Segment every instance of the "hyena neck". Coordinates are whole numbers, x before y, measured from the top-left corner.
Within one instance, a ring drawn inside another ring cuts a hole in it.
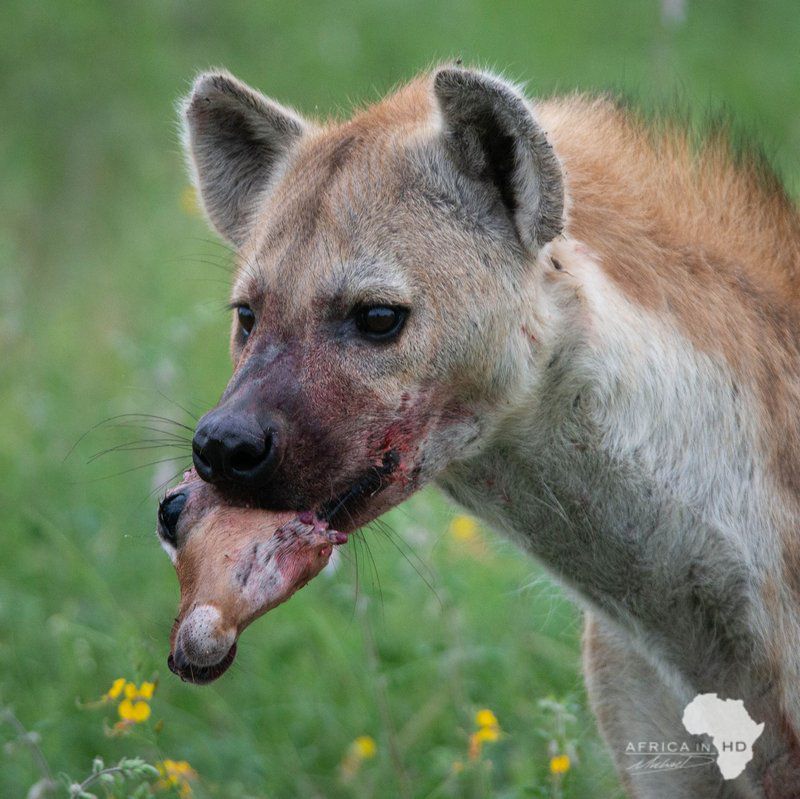
[[[761,438],[759,402],[744,380],[735,377],[725,360],[695,347],[672,321],[642,308],[615,287],[587,247],[566,240],[541,256],[536,287],[532,287],[529,320],[520,333],[530,343],[525,357],[530,377],[488,446],[475,459],[452,466],[441,479],[442,486],[461,503],[511,535],[594,608],[624,628],[673,684],[694,692],[712,691],[739,698],[759,698],[770,693],[786,667],[782,660],[754,654],[776,651],[776,640],[799,639],[794,603],[774,581],[782,568],[781,534],[795,519],[766,467]]]

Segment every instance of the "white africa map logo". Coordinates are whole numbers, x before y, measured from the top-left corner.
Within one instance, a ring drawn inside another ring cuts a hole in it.
[[[746,710],[742,701],[733,699],[721,700],[715,692],[697,695],[685,708],[682,719],[683,725],[690,734],[695,735],[706,734],[710,736],[718,753],[716,762],[724,779],[728,780],[733,779],[740,775],[752,758],[753,754],[752,747],[764,729],[764,723],[755,723]]]

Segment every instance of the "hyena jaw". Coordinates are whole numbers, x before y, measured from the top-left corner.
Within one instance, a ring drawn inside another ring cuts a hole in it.
[[[800,718],[797,648],[800,641],[796,600],[774,588],[786,557],[777,530],[791,530],[793,509],[768,473],[759,441],[759,403],[723,360],[698,350],[676,324],[633,303],[607,277],[597,256],[586,245],[564,237],[541,252],[527,321],[520,326],[530,345],[520,366],[522,388],[485,449],[472,460],[452,465],[439,479],[440,486],[457,501],[504,532],[548,567],[588,611],[584,647],[586,676],[594,710],[628,791],[635,797],[790,797],[798,787],[796,728]],[[699,693],[742,699],[754,720],[767,722],[750,767],[738,779],[725,783],[713,768],[629,776],[624,751],[628,741],[688,740],[681,711]]]

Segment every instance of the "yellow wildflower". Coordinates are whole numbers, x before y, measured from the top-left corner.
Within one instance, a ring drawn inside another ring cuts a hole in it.
[[[377,753],[377,745],[374,739],[368,735],[362,735],[353,740],[348,749],[340,765],[341,778],[345,782],[351,781],[359,771],[364,761],[374,758]]]
[[[453,538],[460,542],[469,542],[474,540],[478,534],[478,525],[473,517],[466,515],[457,515],[452,520],[449,527],[449,531]]]
[[[155,784],[155,790],[163,790],[176,789],[180,797],[186,798],[193,796],[190,781],[197,779],[197,774],[187,761],[165,760],[155,764],[161,777]]]
[[[155,683],[144,681],[140,686],[138,691],[139,697],[145,700],[149,700],[152,699],[155,688]]]
[[[479,743],[490,742],[496,742],[500,737],[500,731],[498,727],[482,727],[472,734]]]
[[[118,714],[123,721],[137,723],[143,723],[150,717],[151,713],[150,705],[146,701],[140,700],[134,702],[130,699],[126,698],[118,705]]]
[[[470,735],[468,753],[470,759],[475,760],[479,757],[484,743],[498,741],[501,736],[501,729],[496,715],[490,710],[484,708],[477,712],[475,718],[477,729]]]
[[[103,702],[113,701],[121,699],[117,707],[118,714],[121,720],[115,727],[115,732],[124,732],[125,728],[132,724],[142,723],[148,720],[151,714],[151,708],[149,703],[154,694],[156,686],[154,682],[145,681],[138,686],[133,682],[128,681],[124,678],[118,678],[113,683],[110,689],[102,698]]]
[[[551,758],[550,763],[550,772],[555,775],[560,775],[565,773],[569,770],[571,763],[569,756],[565,754],[563,754]]]
[[[360,759],[364,760],[373,758],[377,752],[377,746],[375,740],[369,735],[358,736],[353,742],[352,747],[354,752]]]
[[[155,684],[151,682],[143,682],[138,688],[134,682],[125,682],[123,690],[126,699],[133,700],[143,700],[148,701],[152,699],[155,688]]]
[[[126,683],[125,678],[118,678],[113,683],[109,691],[105,694],[104,698],[108,700],[113,700],[118,698],[121,694]]]
[[[478,727],[495,727],[499,728],[499,723],[495,714],[489,709],[484,708],[477,712],[475,718],[475,722]]]

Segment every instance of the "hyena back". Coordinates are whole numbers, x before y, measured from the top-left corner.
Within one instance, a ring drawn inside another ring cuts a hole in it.
[[[695,147],[688,133],[672,126],[651,127],[611,100],[574,96],[532,103],[501,77],[445,66],[343,122],[313,122],[264,97],[222,71],[201,75],[183,106],[186,144],[196,184],[211,222],[238,250],[231,345],[235,373],[218,406],[200,421],[194,444],[196,470],[228,495],[273,509],[312,510],[347,530],[365,523],[433,480],[457,501],[513,538],[573,590],[586,609],[585,670],[595,714],[631,797],[800,796],[800,627],[796,610],[800,591],[800,545],[796,540],[800,466],[798,315],[800,220],[781,187],[755,157],[734,158],[721,135]],[[681,712],[696,693],[740,699],[765,730],[743,775],[725,782],[715,766],[637,775],[626,770],[627,741],[687,740]]]

